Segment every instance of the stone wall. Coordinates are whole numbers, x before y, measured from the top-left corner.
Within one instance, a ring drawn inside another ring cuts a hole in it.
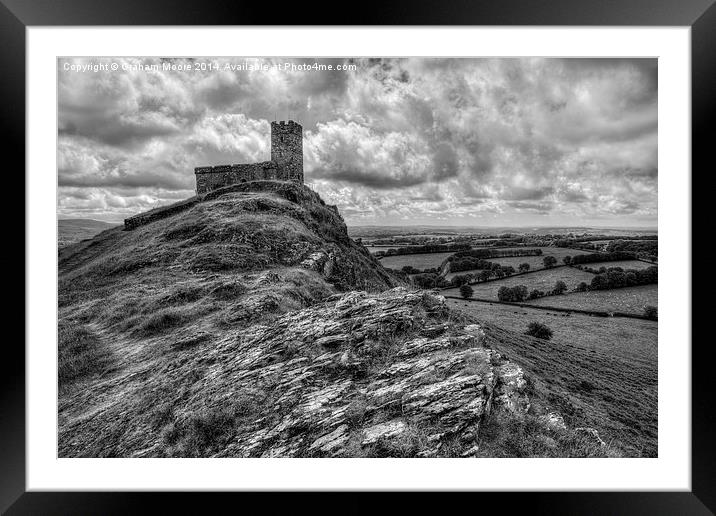
[[[195,168],[196,182],[196,194],[203,194],[221,187],[248,181],[261,180],[272,180],[279,179],[278,169],[277,164],[271,161],[258,163],[226,165],[210,167],[201,167]]]

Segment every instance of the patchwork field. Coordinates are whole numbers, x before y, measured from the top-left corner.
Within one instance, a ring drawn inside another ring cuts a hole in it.
[[[554,256],[561,266],[562,260],[565,256],[574,256],[580,254],[589,254],[585,251],[554,247],[529,247],[533,249],[537,248],[541,249],[543,254],[539,256],[521,256],[498,258],[490,258],[487,260],[506,266],[512,266],[517,270],[520,264],[525,263],[529,264],[531,270],[543,269],[543,259],[547,256]],[[473,270],[469,271],[463,271],[455,273],[450,273],[446,276],[449,279],[457,274],[462,274],[478,272],[480,270]],[[525,248],[499,248],[502,250],[507,250],[511,249],[520,250]]]
[[[429,253],[413,254],[387,257],[380,260],[383,266],[389,268],[399,270],[404,266],[409,265],[417,269],[424,270],[422,269],[439,267],[442,262],[449,256],[455,253],[452,252],[443,252],[439,253]]]
[[[543,262],[545,255],[539,256],[522,256],[487,259],[490,261],[498,263],[503,266],[512,266],[517,270],[520,264],[527,263],[530,265],[531,270],[539,269],[543,268]],[[561,265],[561,258],[560,260],[559,259]]]
[[[454,276],[459,275],[473,274],[481,272],[481,269],[472,269],[470,270],[457,272],[449,273],[445,276],[448,280],[453,278]]]
[[[365,247],[367,248],[369,252],[373,254],[379,251],[386,251],[390,249],[396,249],[401,247],[405,247],[402,245],[381,245],[377,246],[373,245],[366,245]]]
[[[564,294],[560,296],[551,296],[529,301],[530,304],[563,308],[571,308],[583,310],[606,311],[614,311],[638,314],[642,314],[646,305],[658,306],[658,285],[644,285],[632,287]]]
[[[593,274],[570,267],[558,267],[551,269],[547,269],[532,273],[505,278],[501,280],[475,284],[470,286],[473,288],[475,298],[492,299],[497,300],[497,292],[501,286],[511,287],[521,285],[525,285],[530,291],[534,289],[546,291],[553,289],[556,282],[560,280],[565,282],[569,290],[573,289],[582,281],[589,283],[594,276]],[[445,289],[442,294],[448,296],[459,296],[459,288]],[[551,296],[547,299],[552,299],[561,296]]]
[[[590,254],[590,252],[586,251],[568,248],[556,247],[541,247],[543,252],[543,256],[551,255],[558,259],[559,263],[566,256],[573,256],[581,254]]]
[[[653,264],[638,260],[627,260],[623,261],[599,262],[584,265],[589,268],[598,269],[603,266],[607,268],[616,267],[620,267],[624,269],[632,269],[639,270],[647,268],[653,265]]]
[[[631,456],[657,457],[657,369],[658,343],[657,322],[636,319],[595,317],[578,314],[569,314],[483,302],[448,300],[449,305],[472,315],[488,327],[488,343],[519,364],[532,374],[541,389],[545,389],[554,408],[562,411],[568,425],[590,426],[596,428],[605,441],[623,445]],[[531,321],[543,322],[554,331],[552,340],[544,341],[528,337],[516,338],[513,332],[522,333]],[[569,297],[557,296],[549,299]]]

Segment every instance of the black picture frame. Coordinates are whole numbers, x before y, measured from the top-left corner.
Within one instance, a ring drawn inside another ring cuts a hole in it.
[[[278,8],[272,3],[218,0],[0,0],[0,120],[6,167],[25,171],[25,30],[28,26],[101,25],[414,25],[691,26],[692,132],[692,193],[694,177],[706,176],[716,136],[716,6],[712,0],[524,0],[431,2],[426,0],[400,1],[364,1],[347,16],[342,16],[336,3],[285,4]],[[251,493],[226,493],[209,498],[206,494],[174,493],[131,493],[25,492],[25,354],[19,338],[5,338],[0,393],[0,510],[12,514],[126,514],[144,511],[159,501],[162,512],[211,512],[210,503],[227,504],[236,508],[262,507]],[[711,339],[692,340],[692,492],[550,493],[479,493],[481,510],[494,503],[513,510],[525,506],[534,514],[712,514],[716,509],[716,457],[714,453],[714,409],[710,354]],[[16,260],[25,264],[25,225],[19,226],[17,214],[5,237],[13,242],[13,256],[3,255],[6,270],[17,270]],[[24,199],[24,177],[7,174],[5,186],[13,189],[15,199]],[[24,310],[25,303],[14,302],[14,311]],[[669,345],[690,346],[691,342],[665,343]],[[704,220],[692,211],[692,220]],[[21,320],[18,314],[7,321]],[[706,206],[695,201],[692,206]],[[298,502],[306,498],[298,494]]]

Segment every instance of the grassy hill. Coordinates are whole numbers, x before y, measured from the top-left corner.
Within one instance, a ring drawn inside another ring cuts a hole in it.
[[[490,335],[475,317],[450,309],[442,295],[409,289],[350,237],[337,208],[325,204],[316,193],[298,184],[272,181],[256,181],[224,188],[203,197],[141,216],[134,229],[113,228],[59,251],[59,457],[183,457],[187,456],[290,457],[346,457],[619,456],[620,449],[604,444],[593,429],[566,424],[520,366],[490,347]]]

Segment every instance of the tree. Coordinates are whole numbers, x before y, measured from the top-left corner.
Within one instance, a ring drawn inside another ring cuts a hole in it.
[[[487,281],[492,276],[492,272],[489,270],[483,270],[479,275],[480,281]]]
[[[436,283],[438,278],[436,274],[418,274],[413,277],[413,282],[419,287],[423,289],[430,289],[436,287]]]
[[[469,279],[467,275],[457,275],[453,277],[451,281],[453,286],[460,286],[465,285],[467,284]]]
[[[610,269],[607,273],[607,280],[609,288],[618,288],[626,286],[626,276],[622,270],[614,269]]]
[[[435,277],[435,286],[441,288],[448,287],[452,286],[450,282],[445,279],[444,277],[437,275]]]
[[[518,268],[519,272],[526,272],[530,270],[530,266],[529,263],[521,263]]]
[[[539,339],[547,340],[551,339],[553,333],[551,329],[545,325],[541,323],[535,322],[530,322],[526,334]]]
[[[545,268],[552,268],[557,262],[556,258],[553,256],[545,256],[543,259],[543,263]]]
[[[572,257],[568,255],[563,258],[563,263],[568,266],[570,266],[572,262]]]
[[[592,279],[590,285],[590,290],[598,290],[608,288],[607,279],[605,274],[596,274]]]
[[[578,286],[575,289],[575,291],[579,292],[583,292],[587,291],[589,287],[588,286],[586,282],[580,282]]]
[[[500,267],[494,270],[494,274],[495,274],[497,278],[502,278],[506,275],[505,274],[504,270]]]
[[[515,271],[514,267],[510,266],[507,266],[502,269],[505,275],[508,277],[515,273]]]
[[[647,305],[644,309],[644,313],[645,317],[646,317],[653,320],[657,320],[658,318],[658,312],[657,307],[656,307],[652,305]]]
[[[528,290],[526,286],[522,285],[511,287],[503,286],[498,289],[497,296],[499,301],[510,302],[518,302],[523,301],[527,298],[528,294]]]
[[[564,281],[560,280],[558,280],[555,284],[554,288],[552,292],[556,295],[560,295],[564,293],[567,289],[567,286]]]
[[[473,296],[474,292],[472,288],[468,285],[462,285],[459,290],[460,292],[461,297],[465,299],[471,298]]]
[[[503,286],[498,289],[497,296],[499,301],[505,301],[507,302],[512,301],[511,289],[505,286]]]
[[[544,296],[544,292],[540,291],[541,290],[533,289],[529,294],[528,298],[531,299],[536,299]]]
[[[528,294],[528,290],[526,286],[524,285],[520,285],[513,287],[513,299],[516,301],[523,301],[527,298]]]

